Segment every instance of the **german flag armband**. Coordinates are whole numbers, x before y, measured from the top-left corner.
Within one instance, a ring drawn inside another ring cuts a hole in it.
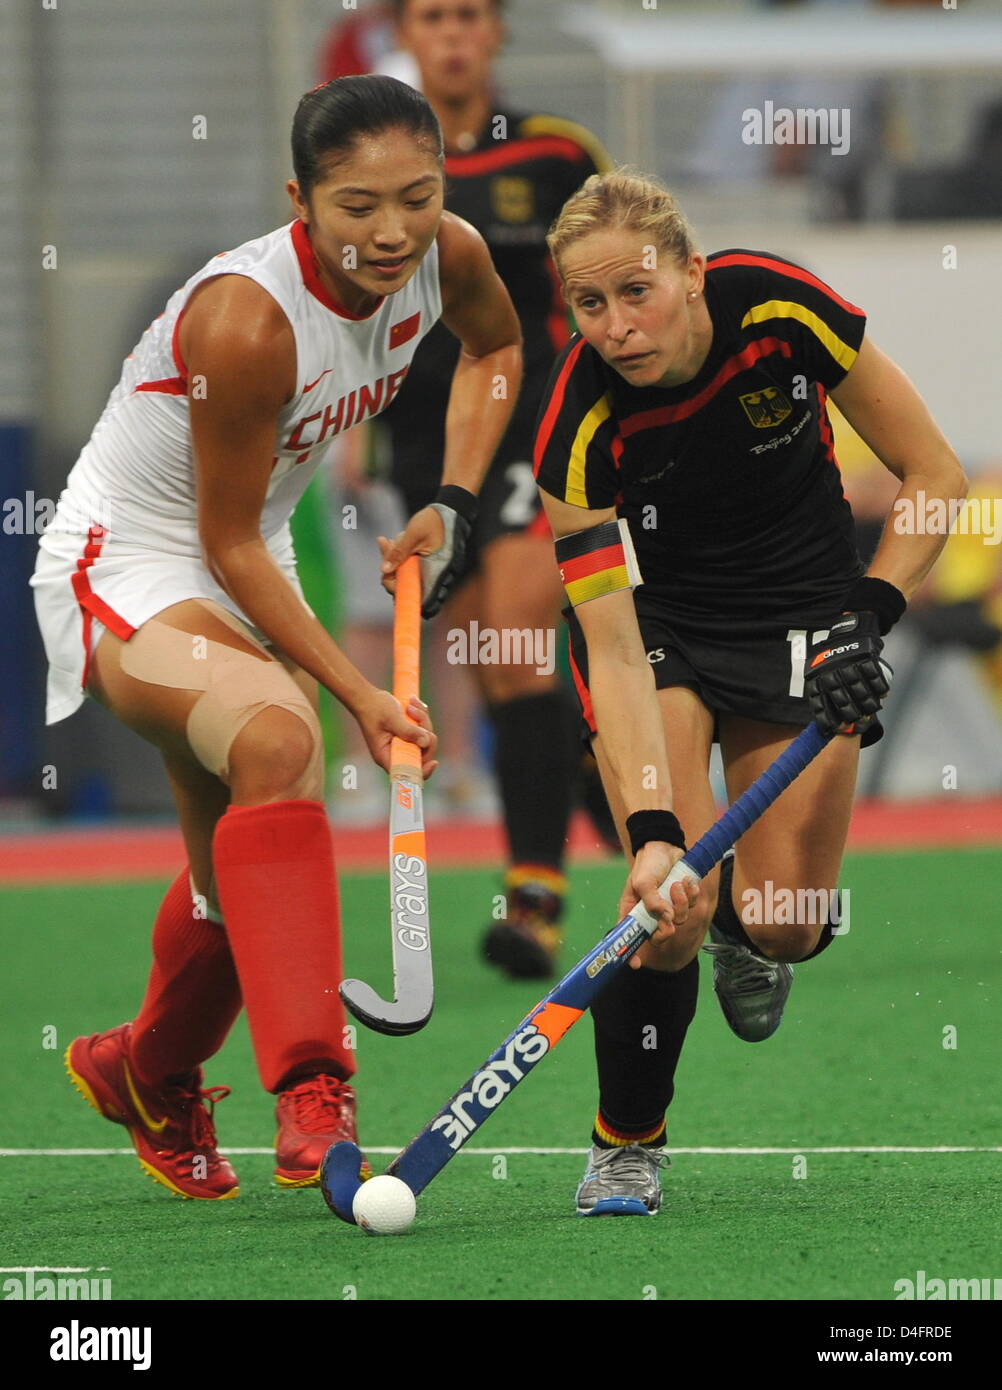
[[[627,521],[623,518],[603,523],[589,529],[558,538],[556,542],[556,554],[561,576],[570,604],[575,607],[590,600],[621,590],[632,590],[643,583]]]

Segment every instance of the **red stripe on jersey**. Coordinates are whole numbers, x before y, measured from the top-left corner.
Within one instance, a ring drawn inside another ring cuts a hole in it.
[[[123,641],[127,641],[137,630],[113,610],[98,596],[90,590],[89,580],[85,571],[81,571],[73,576],[74,591],[81,605]]]
[[[572,140],[562,137],[550,137],[528,138],[501,143],[497,149],[465,154],[451,154],[446,157],[445,168],[447,174],[456,177],[467,177],[489,172],[534,158],[556,157],[575,162],[580,162],[588,159],[586,152]]]
[[[188,383],[187,368],[182,356],[180,344],[180,334],[182,322],[191,302],[194,292],[182,306],[176,318],[171,337],[171,350],[173,359],[178,370],[178,376],[141,383],[134,388],[134,392],[149,392],[176,395],[187,395]],[[210,280],[218,277],[207,277],[196,289]],[[215,256],[217,260],[228,253],[224,252]],[[163,317],[161,313],[154,322]]]
[[[819,407],[819,429],[821,441],[827,458],[834,466],[840,472],[834,449],[834,438],[827,412],[827,394],[820,383],[816,383],[816,388]]]
[[[621,540],[614,544],[584,555],[565,561],[560,567],[565,587],[573,582],[592,575],[603,570],[625,565],[624,547]]]
[[[332,296],[321,280],[314,252],[306,226],[300,219],[292,223],[291,238],[304,283],[309,292],[325,306],[340,317],[355,321],[362,321],[371,317],[383,304],[385,296],[380,297],[375,305],[368,313],[359,315],[352,314]]]
[[[107,533],[106,528],[93,524],[88,531],[88,538],[82,555],[77,561],[77,568],[72,577],[72,587],[83,614],[84,662],[80,688],[86,688],[89,675],[91,655],[90,650],[91,622],[92,617],[96,618],[122,640],[128,640],[137,630],[113,610],[91,590],[87,570],[100,555]]]
[[[89,528],[87,541],[82,556],[77,562],[77,569],[82,570],[88,567],[100,554],[107,533],[106,529],[98,524],[94,524]]]
[[[626,417],[620,424],[620,433],[625,438],[639,431],[669,424],[687,418],[702,408],[736,375],[750,367],[759,359],[777,352],[792,358],[792,347],[786,341],[773,337],[752,340],[743,350],[726,361],[705,388],[692,398],[677,405],[665,406]]]
[[[717,258],[711,256],[707,262],[707,270],[739,265],[763,267],[810,285],[820,291],[850,313],[859,316],[864,316],[864,311],[841,297],[829,286],[806,270],[779,260],[762,256],[736,254]]]
[[[552,435],[555,424],[563,405],[567,383],[581,352],[585,345],[583,337],[570,351],[554,386],[550,401],[539,427],[534,448],[534,476],[538,476],[538,472]]]
[[[138,384],[134,389],[134,393],[143,392],[149,392],[183,396],[187,394],[187,384],[184,377],[176,377]]]
[[[821,446],[824,450],[824,456],[834,464],[839,480],[842,485],[842,496],[845,496],[845,483],[842,479],[842,470],[838,466],[838,460],[835,456],[835,436],[831,430],[831,420],[828,420],[828,393],[819,380],[813,383],[817,390],[817,424],[821,437]]]
[[[534,518],[525,529],[524,534],[550,542],[553,542],[553,534],[544,510],[540,509]]]

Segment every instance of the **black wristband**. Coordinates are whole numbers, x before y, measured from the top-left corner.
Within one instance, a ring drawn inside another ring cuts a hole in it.
[[[643,810],[632,813],[626,820],[626,828],[630,838],[632,854],[636,855],[645,843],[652,841],[667,842],[685,851],[686,846],[684,834],[677,817],[672,811],[663,810]]]
[[[465,520],[468,524],[472,525],[477,515],[478,502],[476,496],[467,490],[456,485],[444,485],[439,488],[433,501],[450,508]]]
[[[864,576],[854,583],[843,600],[843,610],[848,611],[870,611],[877,617],[881,635],[886,635],[906,611],[907,601],[902,593],[892,584],[876,577]]]

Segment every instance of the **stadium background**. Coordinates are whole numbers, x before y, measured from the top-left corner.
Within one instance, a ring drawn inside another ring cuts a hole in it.
[[[579,1157],[509,1156],[513,1182],[493,1182],[490,1157],[459,1159],[426,1200],[438,1220],[408,1263],[366,1250],[360,1296],[516,1297],[518,1239],[533,1229],[552,1268],[581,1248],[614,1250],[621,1274],[582,1273],[579,1297],[732,1297],[888,1297],[894,1277],[923,1269],[996,1275],[979,1210],[997,1176],[999,1005],[998,891],[1002,856],[1002,546],[959,535],[890,645],[897,676],[884,744],[867,756],[847,870],[856,915],[851,936],[797,984],[796,1013],[765,1054],[727,1037],[707,984],[685,1065],[681,1146],[745,1151],[675,1160],[675,1266],[667,1273],[647,1231],[581,1236],[564,1222]],[[335,0],[93,0],[85,9],[55,1],[0,10],[0,168],[8,198],[0,224],[0,584],[6,615],[0,635],[0,891],[10,995],[0,1059],[6,1096],[4,1145],[14,1192],[35,1188],[33,1151],[113,1143],[65,1086],[57,1061],[65,1040],[124,1017],[144,975],[149,922],[179,854],[157,756],[92,705],[49,731],[43,725],[41,651],[26,585],[37,543],[33,504],[56,496],[134,341],[174,287],[211,255],[286,221],[287,131],[296,97],[312,83],[330,24],[351,12]],[[501,81],[510,103],[554,111],[593,128],[616,158],[647,166],[674,185],[704,247],[763,246],[808,265],[869,312],[871,334],[914,378],[983,497],[1002,510],[1002,454],[997,425],[1002,184],[1002,24],[994,0],[941,4],[715,4],[512,0]],[[335,1297],[359,1272],[329,1269],[328,1228],[309,1193],[282,1198],[267,1188],[269,1121],[241,1027],[211,1073],[240,1086],[221,1116],[223,1144],[262,1150],[241,1160],[270,1229],[265,1242],[236,1216],[181,1210],[140,1186],[132,1165],[53,1157],[44,1195],[9,1239],[7,1263],[111,1266],[118,1297],[190,1297],[169,1262],[157,1271],[108,1226],[81,1215],[66,1229],[59,1197],[71,1182],[77,1208],[106,1193],[124,1221],[139,1203],[163,1248],[179,1222],[201,1251],[204,1296]],[[364,1127],[377,1146],[398,1148],[533,1001],[477,963],[472,943],[491,902],[500,847],[495,827],[444,826],[431,835],[440,1002],[434,1026],[413,1041],[361,1040],[373,1096]],[[498,1148],[583,1146],[592,1102],[586,1027],[492,1124]],[[380,831],[343,833],[349,969],[377,980],[386,967]],[[739,141],[741,111],[763,103],[851,110],[851,153],[750,148]],[[585,950],[606,927],[621,874],[578,825],[570,950]],[[298,520],[298,548],[312,605],[337,625],[338,569],[322,483]],[[839,449],[849,491],[870,529],[888,503],[861,445],[846,437]],[[868,1145],[868,1154],[807,1158],[817,1183],[790,1184],[790,1154]],[[778,1202],[784,1224],[747,1205],[749,1190]],[[441,1273],[455,1250],[466,1252],[467,1284]],[[567,1297],[569,1286],[539,1275],[538,1297]],[[59,1031],[59,1052],[38,1041],[47,1026]],[[304,1238],[311,1254],[288,1282]],[[807,57],[822,32],[826,61]],[[873,1182],[862,1217],[859,1182]]]

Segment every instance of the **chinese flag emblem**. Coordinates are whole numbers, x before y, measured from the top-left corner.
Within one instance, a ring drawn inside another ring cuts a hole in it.
[[[392,350],[411,340],[416,334],[419,327],[421,315],[419,311],[413,315],[391,326],[389,334],[388,348]]]

